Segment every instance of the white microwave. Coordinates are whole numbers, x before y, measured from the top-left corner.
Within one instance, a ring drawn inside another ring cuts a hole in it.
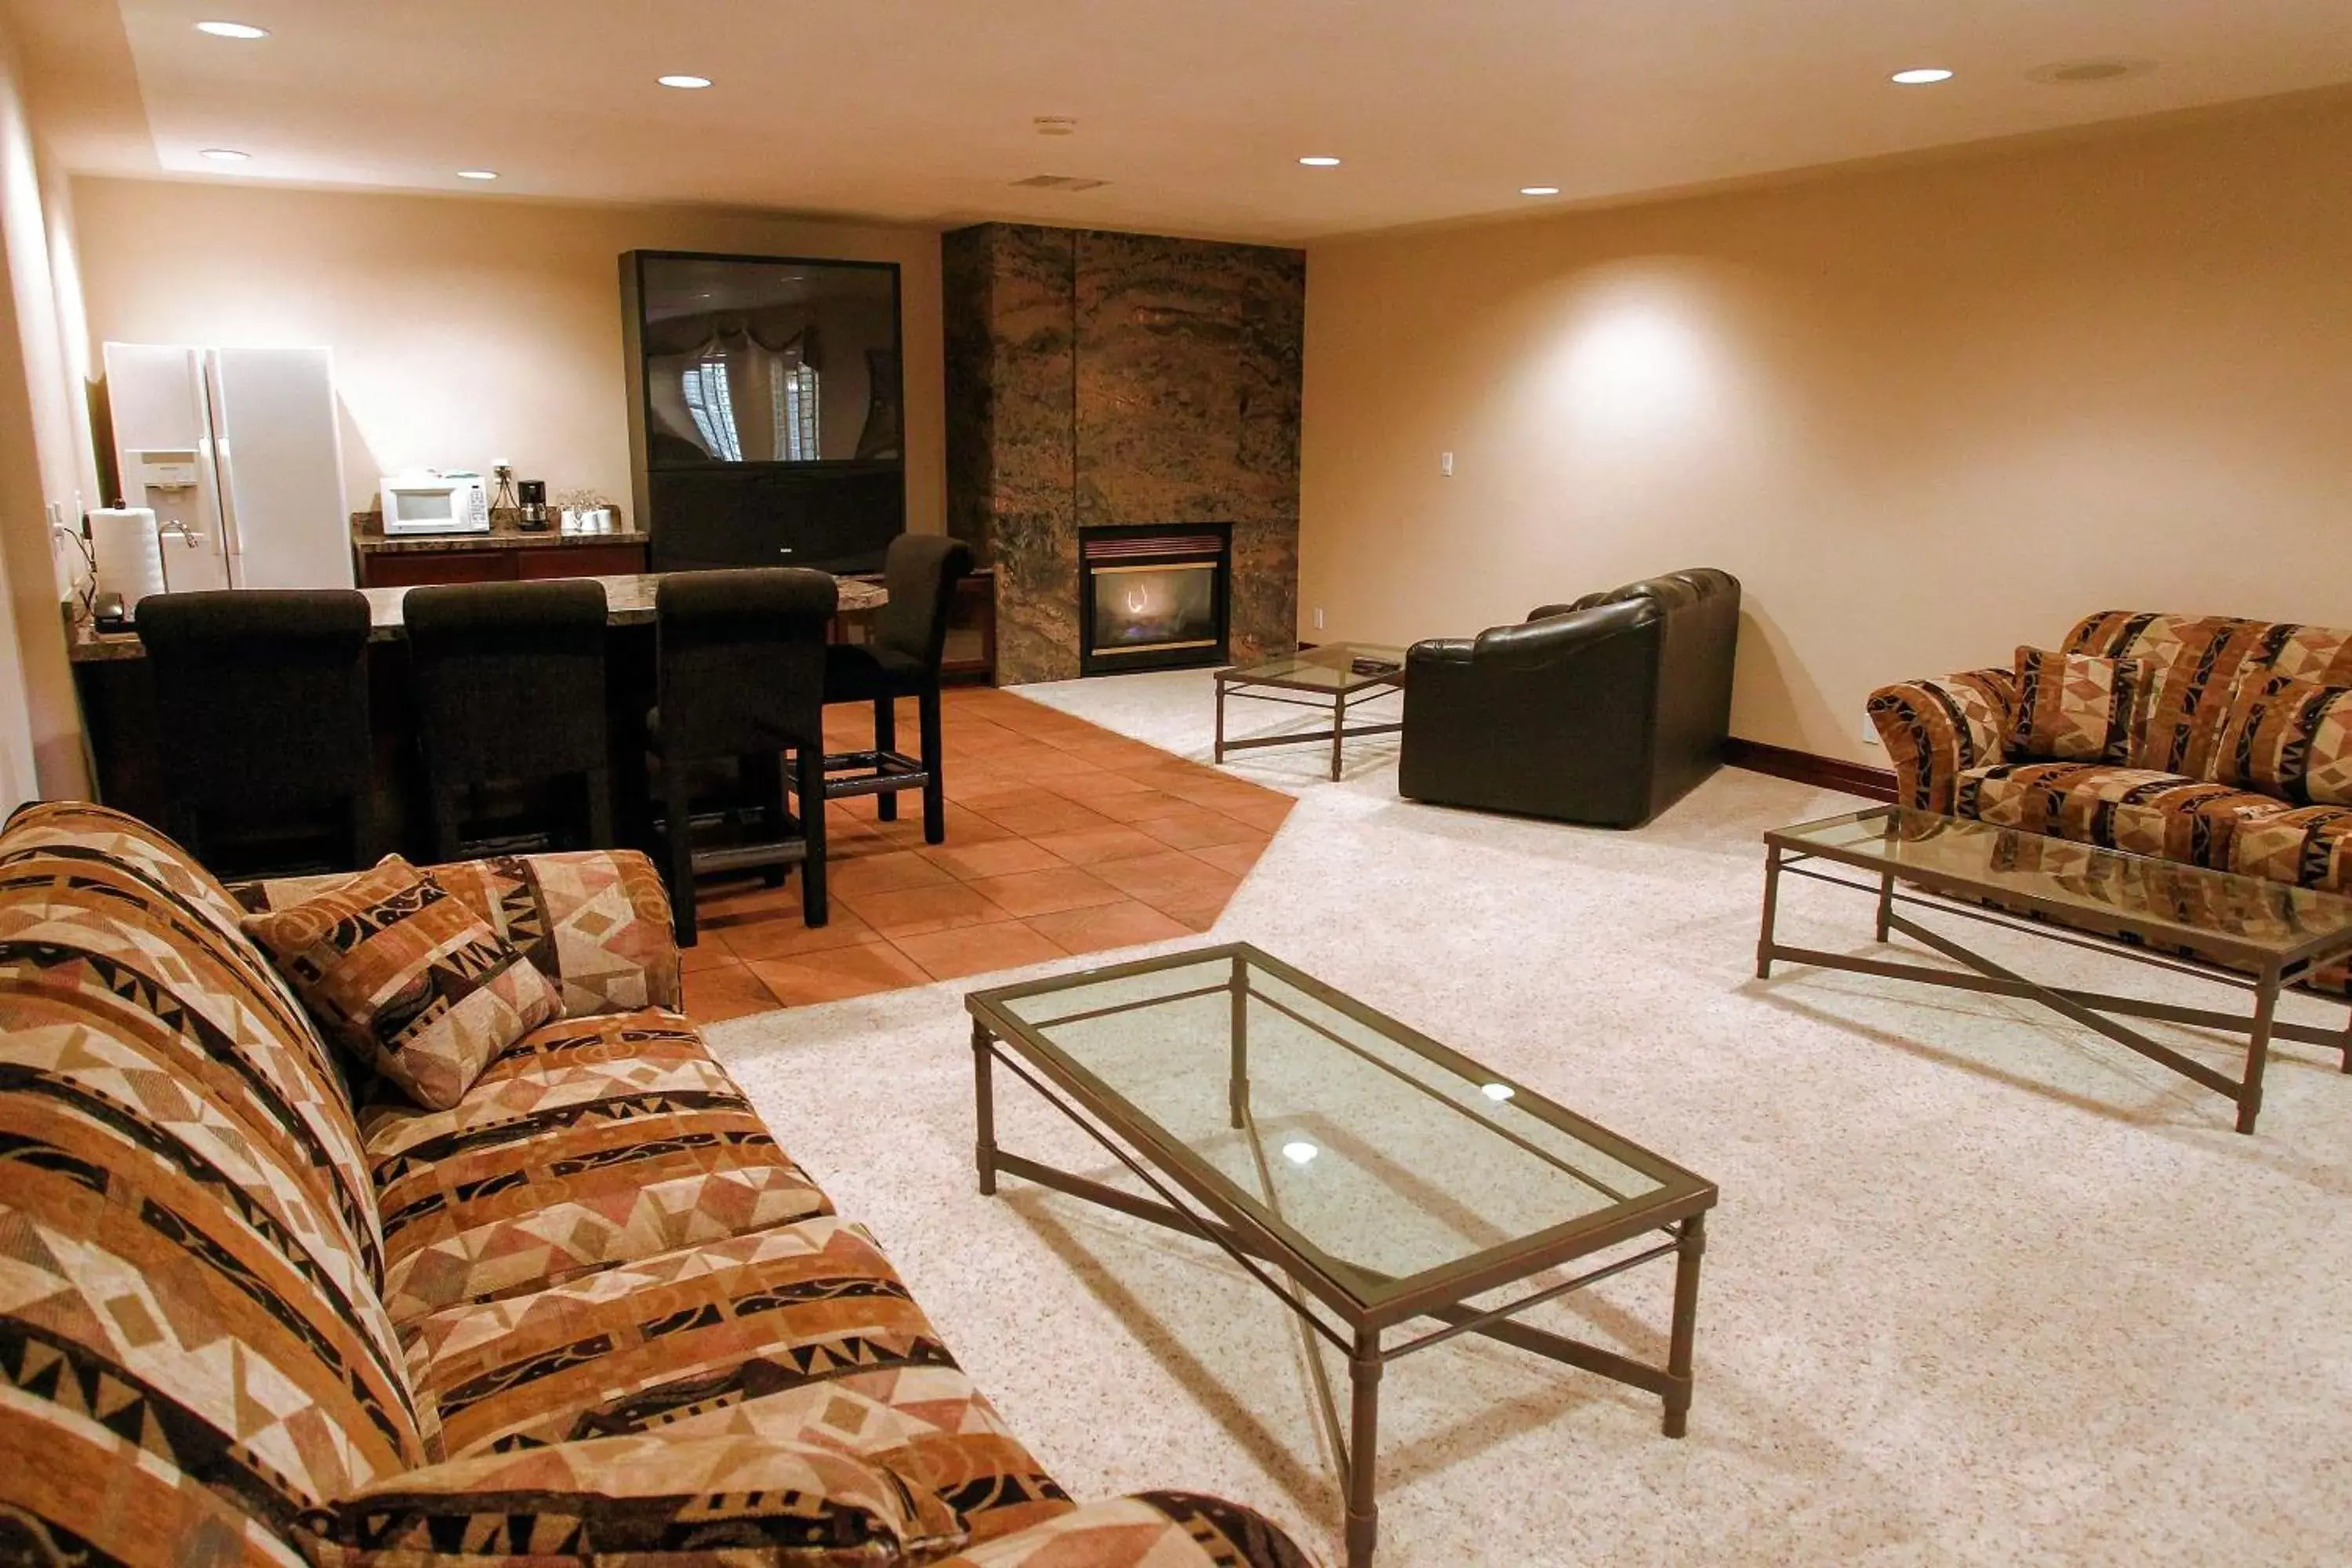
[[[383,533],[388,536],[489,531],[490,524],[487,490],[479,475],[452,474],[383,478],[380,486]]]

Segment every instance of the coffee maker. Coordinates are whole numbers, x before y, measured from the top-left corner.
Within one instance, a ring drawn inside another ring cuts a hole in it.
[[[518,524],[520,529],[532,531],[544,531],[550,526],[550,512],[547,501],[547,488],[544,480],[520,480],[518,487],[520,496]]]

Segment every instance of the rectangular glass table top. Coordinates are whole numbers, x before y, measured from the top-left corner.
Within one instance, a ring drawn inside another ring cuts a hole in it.
[[[1340,643],[1324,645],[1221,672],[1226,684],[1258,683],[1318,690],[1348,691],[1394,680],[1401,675],[1406,658],[1406,649],[1377,645]]]
[[[1713,1185],[1245,945],[1232,945],[981,993],[967,998],[971,1012],[1021,1054],[1048,1065],[1130,1142],[1151,1144],[1210,1184],[1360,1301],[1372,1307],[1437,1274],[1512,1255],[1538,1238],[1548,1245],[1701,1194],[1711,1204]],[[1234,1126],[1232,1093],[1237,1058],[1246,1081],[1244,1126]]]
[[[2223,947],[2291,961],[2352,938],[2352,898],[2247,875],[2226,872],[1908,808],[1883,806],[1778,830],[1766,836],[1767,844],[1919,879],[1938,890],[1958,889],[2023,900],[2053,914],[2075,914],[2123,926],[2145,936],[2196,948]]]

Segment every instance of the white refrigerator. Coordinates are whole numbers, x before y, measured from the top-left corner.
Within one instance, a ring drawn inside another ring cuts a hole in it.
[[[214,349],[108,342],[102,351],[123,506],[153,510],[167,589],[352,587],[354,577],[331,350],[323,349]]]

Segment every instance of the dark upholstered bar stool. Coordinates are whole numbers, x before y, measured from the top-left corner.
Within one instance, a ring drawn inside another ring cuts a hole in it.
[[[351,590],[223,590],[152,595],[141,602],[136,625],[152,671],[173,833],[219,874],[351,868],[373,863],[379,851],[365,662],[371,613],[364,595]]]
[[[776,881],[793,863],[802,867],[803,918],[811,928],[825,924],[823,712],[825,633],[838,604],[838,587],[829,574],[796,567],[666,574],[656,585],[657,706],[648,717],[648,742],[657,765],[662,845],[678,941],[692,945],[696,931],[695,875],[765,867]],[[690,795],[696,763],[735,758],[743,784],[759,791],[757,812],[766,834],[759,839],[695,849]],[[792,751],[803,807],[796,821],[787,809],[780,756]]]
[[[609,847],[614,841],[605,703],[606,601],[603,584],[588,578],[415,587],[403,600],[422,744],[430,792],[437,860],[462,858],[467,807],[487,784],[576,780],[577,814],[572,837],[583,847]],[[544,830],[551,847],[565,847],[551,824]]]
[[[971,551],[961,542],[938,535],[906,533],[893,540],[886,555],[885,573],[888,601],[877,614],[869,642],[834,645],[826,649],[825,702],[870,701],[874,707],[875,745],[871,751],[828,755],[824,795],[832,800],[875,794],[881,820],[896,819],[896,792],[911,788],[922,789],[926,843],[939,844],[945,837],[940,721],[940,671],[952,594],[971,567]],[[910,696],[919,700],[919,756],[909,758],[896,750],[896,700]]]

